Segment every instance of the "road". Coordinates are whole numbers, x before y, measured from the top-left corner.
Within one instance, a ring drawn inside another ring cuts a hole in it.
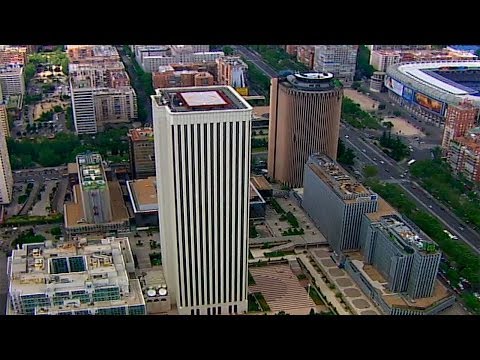
[[[405,164],[401,165],[397,163],[384,154],[381,150],[370,142],[363,131],[347,126],[343,126],[340,132],[346,145],[356,151],[357,160],[360,170],[365,165],[376,165],[379,171],[378,176],[381,180],[387,181],[394,180],[410,195],[417,204],[442,222],[446,229],[468,245],[478,253],[480,253],[480,238],[479,234],[468,226],[434,198],[418,184],[413,181],[406,172],[409,167]],[[415,156],[418,159],[424,158],[429,152],[423,154],[420,150]]]
[[[410,182],[406,183],[401,183],[400,186],[413,198],[427,210],[430,214],[434,216],[442,222],[446,229],[463,241],[479,254],[480,254],[480,237],[478,233],[469,227],[447,208],[423,189],[415,182]]]
[[[261,69],[264,74],[271,78],[276,77],[277,77],[278,73],[279,72],[275,70],[270,66],[264,62],[261,56],[257,53],[250,50],[244,46],[236,45],[238,46],[233,46],[237,51],[239,53],[249,60],[250,61],[260,69]]]
[[[137,96],[138,102],[143,104],[147,116],[145,120],[143,121],[144,125],[148,124],[152,124],[152,107],[151,102],[150,95],[146,93],[145,89],[143,85],[138,76],[137,72],[135,71],[131,57],[125,53],[122,46],[116,46],[122,61],[124,64],[129,76],[130,76],[131,84],[134,88]]]

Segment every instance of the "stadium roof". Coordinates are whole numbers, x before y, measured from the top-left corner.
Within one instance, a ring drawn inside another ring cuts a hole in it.
[[[474,68],[480,70],[480,60],[475,60],[471,61],[447,61],[425,62],[419,62],[395,64],[388,67],[387,71],[387,75],[407,86],[424,93],[438,100],[451,104],[458,104],[467,99],[472,101],[476,106],[480,106],[480,97],[471,95],[464,87],[454,86],[450,83],[444,82],[423,71],[428,69],[432,70],[439,69],[443,67],[463,67],[472,69]]]

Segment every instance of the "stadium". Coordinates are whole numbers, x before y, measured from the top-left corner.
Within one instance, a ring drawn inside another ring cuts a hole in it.
[[[443,126],[449,106],[457,105],[467,102],[480,109],[480,60],[471,60],[469,61],[444,61],[403,63],[392,65],[387,68],[384,84],[388,91],[390,99],[401,106],[420,119],[433,123],[438,126]]]

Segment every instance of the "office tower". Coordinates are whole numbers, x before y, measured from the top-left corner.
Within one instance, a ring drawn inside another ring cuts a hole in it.
[[[19,65],[7,65],[3,66],[0,66],[0,86],[2,89],[3,96],[12,95],[23,95],[25,92],[25,87],[23,73],[23,66]]]
[[[151,176],[155,176],[155,161],[154,138],[153,128],[138,128],[129,130],[128,136],[129,140],[130,166],[132,177],[137,178],[146,178]]]
[[[324,155],[314,153],[305,165],[304,189],[302,205],[332,247],[337,252],[359,249],[359,233],[363,214],[377,211],[377,195],[358,182],[334,161]]]
[[[123,200],[123,196],[118,181],[108,181],[102,161],[101,155],[95,153],[87,153],[76,156],[76,164],[79,184],[73,185],[73,202],[64,204],[65,224],[65,228],[67,236],[72,236],[87,233],[104,232],[120,230],[126,230],[129,225],[129,216]]]
[[[135,273],[135,266],[128,238],[116,238],[110,237],[97,240],[80,239],[76,241],[54,244],[50,241],[32,244],[23,244],[22,248],[13,250],[8,260],[9,292],[8,315],[145,315],[145,302],[139,280],[129,278],[128,273]]]
[[[353,80],[355,74],[358,45],[315,45],[315,59],[314,70],[320,72],[328,72],[333,73],[335,77],[342,80],[345,85],[350,85]]]
[[[334,80],[332,74],[320,73],[305,73],[288,75],[277,79],[272,79],[271,89],[268,157],[268,173],[270,177],[295,188],[303,186],[303,174],[304,166],[310,155],[318,152],[327,154],[331,159],[336,159],[339,133],[343,89]]]
[[[430,297],[433,293],[435,281],[437,275],[441,257],[441,253],[436,245],[428,238],[417,231],[397,213],[383,215],[375,214],[364,214],[361,231],[362,237],[362,251],[365,263],[373,265],[388,282],[388,287],[391,292],[397,293],[407,293],[411,299]]]
[[[8,119],[8,113],[6,105],[2,103],[1,98],[1,90],[0,93],[0,134],[6,137],[10,137],[10,133]]]
[[[162,258],[167,284],[180,314],[217,314],[242,313],[247,310],[248,221],[249,217],[249,189],[251,118],[252,107],[230,87],[226,86],[159,89],[152,99],[160,231]]]
[[[12,174],[7,145],[6,138],[2,133],[0,136],[0,204],[3,205],[8,204],[12,201],[13,183],[13,176]]]

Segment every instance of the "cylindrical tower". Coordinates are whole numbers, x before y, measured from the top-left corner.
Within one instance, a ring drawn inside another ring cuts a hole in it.
[[[343,91],[341,85],[335,82],[331,73],[300,73],[273,79],[271,87],[268,170],[270,177],[293,187],[303,187],[303,168],[310,155],[314,153],[323,153],[336,160]]]

